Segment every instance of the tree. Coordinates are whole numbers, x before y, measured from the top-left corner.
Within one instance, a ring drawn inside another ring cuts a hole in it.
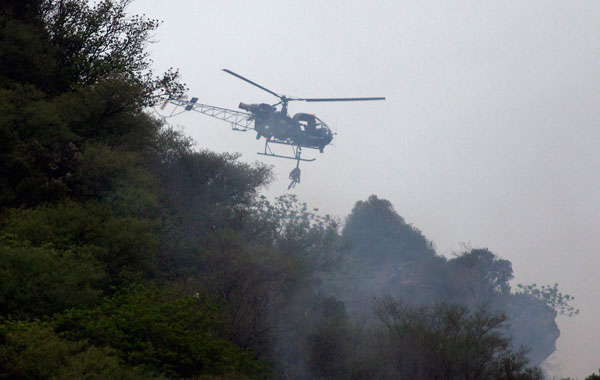
[[[223,376],[230,374],[244,374],[257,378],[264,378],[269,374],[265,364],[254,359],[251,351],[242,349],[228,341],[225,336],[226,326],[220,316],[218,306],[202,294],[192,297],[184,297],[171,294],[162,288],[137,286],[120,292],[95,308],[74,310],[56,316],[53,324],[59,334],[73,341],[86,340],[95,346],[111,348],[118,357],[130,366],[138,366],[152,372],[158,372],[170,377],[191,377],[205,375]]]
[[[389,363],[388,377],[401,378],[438,379],[442,378],[455,379],[541,379],[541,374],[538,370],[527,368],[527,362],[522,353],[513,353],[510,348],[510,341],[502,332],[507,318],[501,314],[481,311],[472,313],[465,307],[439,304],[434,306],[410,308],[395,300],[388,298],[379,302],[376,313],[383,327],[379,340],[384,362]]]
[[[258,242],[246,240],[239,232],[228,230],[216,231],[209,246],[204,249],[200,257],[201,263],[199,267],[194,273],[193,280],[188,280],[187,285],[212,295],[222,306],[223,318],[227,323],[226,333],[233,342],[245,349],[251,349],[259,357],[269,356],[275,339],[285,322],[282,313],[289,302],[288,297],[296,285],[295,276],[296,272],[295,263],[283,256],[271,247]]]
[[[570,317],[574,316],[579,314],[579,309],[577,309],[572,304],[575,298],[568,294],[564,294],[559,291],[557,282],[553,286],[547,285],[542,285],[540,289],[537,284],[534,283],[529,285],[517,284],[517,290],[516,294],[523,294],[532,296],[539,300],[559,314]]]
[[[521,346],[530,348],[526,355],[531,362],[536,365],[541,365],[556,349],[556,342],[560,335],[560,331],[557,325],[556,320],[557,312],[543,302],[528,294],[517,293],[511,295],[505,304],[504,309],[510,318],[510,332],[513,337],[513,344],[516,348]]]
[[[158,246],[157,238],[154,233],[154,226],[151,222],[130,217],[117,217],[108,209],[93,203],[81,203],[66,201],[53,206],[40,206],[26,210],[11,210],[7,212],[0,224],[1,230],[12,235],[17,240],[34,247],[39,247],[41,251],[51,248],[60,253],[57,258],[61,256],[89,257],[95,265],[100,265],[108,276],[104,289],[110,286],[122,286],[141,279],[147,278],[154,273]]]
[[[71,378],[76,379],[121,379],[125,380],[150,379],[166,379],[161,376],[156,376],[138,367],[130,367],[122,364],[116,356],[114,350],[92,346],[83,341],[72,342],[58,336],[48,324],[37,322],[13,322],[0,325],[0,380],[25,380],[30,379],[51,380]]]
[[[449,286],[449,296],[452,302],[464,304],[473,309],[485,307],[493,310],[502,309],[503,297],[507,297],[510,293],[510,286],[509,282],[513,276],[512,265],[510,261],[499,258],[486,248],[474,249],[465,252],[448,261],[447,265]]]
[[[433,244],[427,240],[419,230],[406,222],[394,209],[389,201],[371,195],[366,201],[358,201],[347,218],[341,235],[349,245],[344,276],[336,280],[342,299],[346,300],[350,310],[366,317],[371,306],[373,297],[380,297],[387,294],[399,297],[414,305],[434,302],[441,299],[440,294],[446,286],[445,258],[436,255]]]
[[[168,92],[181,91],[176,72],[168,72],[161,78],[154,77],[149,68],[151,62],[145,49],[151,33],[159,24],[154,20],[147,20],[142,16],[130,16],[125,13],[129,0],[105,0],[93,3],[76,0],[41,0],[29,2],[5,2],[0,10],[0,172],[0,207],[30,207],[43,202],[56,202],[68,197],[96,199],[119,186],[122,195],[124,188],[131,189],[131,182],[115,180],[104,170],[104,181],[111,186],[90,187],[96,178],[86,177],[85,166],[95,150],[107,145],[111,155],[129,162],[134,155],[136,169],[148,170],[148,154],[155,150],[153,146],[162,124],[143,113],[144,106],[154,102],[158,89],[165,87]],[[140,183],[132,182],[136,195],[142,193]],[[121,172],[129,174],[122,166]]]
[[[246,236],[269,242],[283,254],[297,260],[308,278],[316,273],[330,271],[338,267],[348,248],[346,241],[339,235],[339,224],[337,220],[329,215],[322,216],[317,213],[318,209],[309,210],[307,204],[299,201],[295,195],[287,194],[276,198],[274,203],[270,203],[263,197],[253,205],[252,212],[243,230]]]
[[[48,51],[56,63],[48,67],[37,66],[41,70],[45,70],[50,74],[37,79],[53,79],[33,81],[37,87],[50,94],[72,90],[76,87],[93,85],[104,80],[118,78],[123,81],[137,84],[143,88],[143,101],[147,104],[152,101],[151,96],[158,88],[165,88],[169,93],[180,92],[184,87],[176,82],[178,76],[176,72],[168,72],[161,78],[155,78],[149,68],[151,63],[146,47],[150,40],[150,34],[161,24],[156,20],[150,20],[138,15],[129,16],[125,11],[131,0],[102,0],[91,5],[87,2],[75,0],[38,0],[31,2],[8,2],[1,8],[4,19],[13,19],[28,27],[31,32],[37,34],[37,40],[44,41],[45,48],[40,51]],[[15,79],[22,79],[23,74],[32,79],[32,75],[18,69],[18,65],[7,63],[0,66]]]
[[[586,376],[585,380],[600,380],[600,369],[598,374],[593,373],[587,377]]]
[[[350,322],[346,312],[344,303],[332,297],[323,298],[316,298],[313,307],[307,311],[311,314],[308,322],[306,338],[307,351],[307,363],[311,373],[319,379],[342,379],[352,372],[350,364],[355,355],[354,338],[357,334]]]
[[[106,282],[106,275],[101,265],[93,256],[87,248],[74,248],[63,250],[58,250],[48,246],[36,247],[19,240],[13,235],[0,235],[0,277],[2,281],[0,285],[0,317],[19,319],[29,319],[53,314],[72,307],[90,306],[99,300],[102,293],[102,289]]]
[[[394,265],[400,262],[424,259],[435,255],[432,243],[426,240],[420,231],[414,227],[406,223],[402,217],[398,215],[389,201],[381,199],[372,194],[367,201],[358,201],[347,218],[342,234],[352,245],[351,254],[373,266],[385,266],[389,264]]]

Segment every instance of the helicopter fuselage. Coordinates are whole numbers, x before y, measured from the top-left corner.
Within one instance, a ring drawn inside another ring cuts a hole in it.
[[[317,149],[322,153],[325,146],[331,143],[333,138],[333,134],[328,126],[314,115],[305,113],[298,113],[291,117],[287,114],[286,109],[278,110],[275,107],[265,103],[257,104],[249,104],[241,103],[238,107],[251,113],[254,120],[254,128],[257,133],[257,139],[263,137],[280,143],[302,147]]]

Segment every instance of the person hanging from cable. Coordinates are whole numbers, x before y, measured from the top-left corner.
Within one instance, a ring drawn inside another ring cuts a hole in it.
[[[288,189],[289,190],[294,187],[295,187],[296,184],[300,183],[301,170],[299,168],[299,162],[301,161],[298,161],[297,167],[292,170],[289,175],[289,179],[291,180],[290,186],[289,184]]]

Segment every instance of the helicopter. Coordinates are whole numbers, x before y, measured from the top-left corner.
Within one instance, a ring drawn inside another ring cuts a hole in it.
[[[300,170],[299,165],[301,161],[312,162],[317,158],[307,159],[301,157],[302,148],[318,149],[321,154],[327,145],[331,144],[334,134],[326,123],[313,114],[305,113],[297,113],[293,116],[288,115],[288,102],[293,101],[319,102],[358,101],[368,101],[385,100],[385,97],[335,98],[300,98],[281,95],[247,78],[228,69],[221,70],[256,87],[278,98],[279,102],[272,105],[267,103],[253,104],[240,103],[238,107],[247,112],[242,112],[198,103],[198,98],[194,97],[189,100],[182,96],[176,97],[170,96],[163,101],[162,109],[169,103],[184,108],[184,111],[196,111],[231,123],[233,131],[245,131],[252,129],[256,131],[256,139],[265,138],[265,150],[257,154],[273,157],[291,159],[297,161],[296,167],[291,171],[289,177],[291,181],[288,190],[300,182]],[[283,155],[274,153],[270,144],[289,145],[292,149],[292,155]],[[173,112],[170,116],[176,116]],[[278,111],[277,106],[281,106]]]

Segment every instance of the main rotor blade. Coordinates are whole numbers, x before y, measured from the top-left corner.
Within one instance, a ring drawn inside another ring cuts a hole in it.
[[[365,97],[361,98],[301,98],[296,100],[300,100],[308,102],[327,102],[348,101],[367,101],[384,100],[387,98],[383,97]]]
[[[251,84],[275,96],[281,99],[282,97],[276,93],[252,81],[234,72],[227,69],[222,69],[223,71]]]

